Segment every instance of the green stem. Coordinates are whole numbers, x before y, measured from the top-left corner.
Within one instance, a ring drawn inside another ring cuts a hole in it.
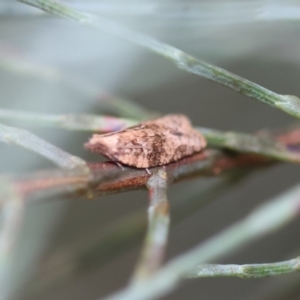
[[[0,141],[10,144],[13,143],[36,153],[48,159],[58,166],[64,169],[70,170],[76,168],[85,168],[86,164],[83,160],[78,157],[71,155],[40,138],[29,132],[25,130],[13,127],[6,126],[0,123]]]
[[[18,239],[20,231],[22,228],[24,213],[24,202],[21,196],[17,191],[12,183],[4,178],[0,179],[0,193],[1,215],[0,242],[0,277],[1,295],[1,299],[8,299],[9,289],[9,282],[14,279],[11,276],[11,269],[13,264],[13,260],[14,248]]]
[[[13,110],[0,109],[0,120],[6,120],[23,121],[31,123],[35,125],[41,125],[72,130],[107,132],[116,131],[138,124],[138,121],[130,119],[125,119],[106,116],[87,114],[50,115],[48,114],[38,114],[21,112]],[[253,153],[282,161],[297,163],[300,163],[300,154],[289,150],[286,145],[273,138],[267,137],[262,137],[244,133],[232,132],[224,132],[216,130],[204,128],[197,128],[204,136],[208,142],[209,146],[228,149],[244,153]]]
[[[168,238],[170,220],[169,211],[169,206],[167,196],[167,173],[161,168],[156,171],[151,176],[147,183],[147,187],[149,191],[149,196],[150,202],[148,210],[148,228],[141,255],[132,279],[132,283],[135,284],[148,278],[156,272],[161,266],[164,256]]]
[[[43,126],[47,126],[66,129],[69,130],[94,131],[107,132],[117,131],[133,125],[137,124],[137,121],[129,119],[125,119],[108,116],[104,116],[88,114],[78,114],[56,115],[44,114],[28,113],[12,110],[4,109],[0,109],[0,120],[7,120],[22,121],[31,123],[34,125]]]
[[[96,230],[83,241],[78,241],[65,251],[69,251],[59,265],[55,265],[48,270],[47,274],[40,275],[40,280],[32,282],[29,291],[28,298],[42,298],[45,293],[50,290],[55,290],[64,286],[69,282],[73,281],[84,273],[94,270],[109,262],[122,253],[135,245],[138,239],[145,233],[147,225],[144,210],[138,210],[110,224],[104,228]],[[221,195],[223,195],[242,181],[249,172],[233,172],[222,178],[221,181],[213,182],[211,186],[199,190],[199,185],[194,189],[184,190],[172,200],[173,209],[172,220],[173,225],[180,223],[189,216],[199,211],[199,209],[215,200]],[[51,255],[48,260],[52,261]]]
[[[73,9],[56,1],[48,0],[18,0],[21,2],[34,6],[47,12],[63,18],[75,21],[94,29],[104,31],[143,47],[167,58],[174,63],[180,68],[186,71],[206,78],[219,83],[239,93],[258,100],[277,108],[295,117],[300,118],[300,100],[297,96],[282,95],[278,94],[250,81],[218,67],[206,63],[176,48],[139,33],[129,30],[103,18],[93,16]]]
[[[294,189],[274,199],[252,212],[249,216],[234,224],[228,228],[192,249],[173,259],[163,268],[150,278],[136,285],[132,285],[122,291],[111,296],[105,299],[114,300],[125,300],[123,299],[138,300],[155,299],[166,294],[175,288],[189,272],[194,269],[196,265],[216,259],[227,254],[236,249],[249,243],[249,242],[274,231],[292,221],[299,215],[300,197],[300,186],[296,186]]]
[[[222,131],[204,128],[198,128],[201,133],[203,134],[207,141],[209,146],[228,149],[236,151],[242,153],[251,153],[261,155],[278,160],[296,163],[300,163],[300,153],[290,151],[285,144],[278,141],[274,138],[269,137],[236,132],[224,132]]]
[[[259,264],[230,265],[208,264],[204,264],[200,265],[187,275],[188,278],[209,277],[238,277],[246,279],[254,278],[258,278],[270,276],[275,276],[297,271],[300,271],[300,257],[286,261],[273,263]]]

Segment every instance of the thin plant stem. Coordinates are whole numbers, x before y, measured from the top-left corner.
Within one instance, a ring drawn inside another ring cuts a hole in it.
[[[300,257],[297,258],[281,262],[258,264],[231,265],[211,264],[202,264],[197,267],[186,276],[188,278],[217,277],[237,277],[245,279],[257,278],[280,275],[297,271],[300,271]]]
[[[204,128],[198,128],[201,133],[203,134],[207,141],[210,146],[232,150],[242,153],[253,153],[276,159],[276,160],[285,161],[296,163],[300,163],[300,151],[294,148],[292,150],[286,145],[282,142],[276,139],[276,136],[268,135],[267,137],[265,133],[263,137],[258,134],[248,134],[244,133],[227,131],[227,132],[216,130]],[[295,128],[291,129],[291,130],[295,131]],[[287,136],[290,132],[286,132]]]
[[[246,294],[241,297],[241,300],[254,300],[252,299],[261,300],[273,300],[292,299],[296,299],[299,294],[300,290],[299,282],[300,274],[294,273],[288,276],[277,276],[273,278],[267,282],[263,280],[258,284],[257,288],[252,290],[251,292]],[[293,250],[292,252],[300,253],[299,248],[295,251]]]
[[[7,289],[9,281],[13,279],[10,277],[11,273],[10,273],[15,244],[19,235],[20,230],[22,227],[24,208],[24,203],[21,195],[17,193],[13,186],[9,181],[2,178],[0,182],[0,193],[1,213],[0,218],[1,216],[0,241],[0,275],[1,297],[2,300],[8,299],[8,291]]]
[[[136,120],[118,118],[110,116],[106,116],[87,114],[78,114],[56,115],[44,114],[30,113],[12,110],[4,109],[0,109],[0,120],[15,121],[21,121],[29,123],[34,125],[41,126],[46,126],[65,129],[69,130],[92,131],[107,132],[118,131],[127,127],[137,124]]]
[[[216,235],[192,249],[173,259],[163,268],[150,278],[136,285],[132,285],[117,293],[106,298],[106,300],[138,300],[155,299],[175,289],[185,276],[194,269],[196,265],[216,259],[227,254],[231,251],[243,246],[256,239],[277,230],[293,220],[300,214],[299,205],[300,207],[300,185],[266,203],[252,212],[249,216],[238,222]]]
[[[45,199],[49,194],[74,195],[77,190],[78,195],[88,196],[89,199],[97,196],[134,190],[144,189],[150,176],[144,169],[139,169],[127,167],[120,168],[113,162],[108,162],[104,163],[88,163],[88,170],[77,168],[76,172],[72,171],[62,171],[54,170],[29,174],[25,177],[15,180],[15,185],[24,193],[30,202],[32,198]],[[270,165],[274,162],[259,156],[246,154],[233,156],[224,154],[220,151],[207,149],[201,152],[165,166],[169,180],[173,183],[198,176],[203,177],[214,177],[235,170],[251,170],[265,167]],[[150,171],[154,173],[157,168],[151,168]]]
[[[230,88],[235,91],[246,96],[250,97],[277,108],[295,117],[300,118],[300,100],[297,96],[283,95],[278,94],[248,80],[234,74],[223,69],[204,62],[176,48],[147,36],[125,28],[107,19],[81,12],[56,1],[50,0],[17,0],[20,2],[34,6],[47,12],[63,18],[78,22],[93,29],[103,31],[143,47],[160,55],[168,59],[181,69],[208,79]]]
[[[0,141],[9,144],[15,144],[22,147],[34,152],[41,156],[46,158],[52,162],[56,165],[64,169],[70,170],[76,168],[85,168],[86,164],[83,160],[78,157],[71,155],[40,138],[33,134],[25,130],[0,124]]]
[[[137,282],[145,280],[156,272],[161,266],[164,256],[167,243],[170,219],[169,212],[169,206],[167,198],[167,174],[163,168],[156,171],[148,180],[147,186],[149,193],[149,199],[150,201],[148,211],[148,228],[140,259],[138,263],[132,279],[132,284],[137,284]]]
[[[89,272],[100,267],[113,259],[117,256],[135,245],[137,241],[146,230],[147,225],[144,210],[138,210],[98,230],[96,230],[84,240],[76,242],[65,251],[64,259],[60,261],[60,265],[51,265],[51,268],[47,267],[45,273],[42,267],[37,277],[40,280],[33,280],[30,285],[29,298],[41,298],[48,291],[53,291],[69,282],[73,281],[84,273]],[[181,222],[204,206],[217,199],[220,195],[224,194],[241,182],[251,172],[233,172],[222,178],[210,186],[200,190],[185,190],[172,200],[173,211],[172,218],[172,223],[177,224]],[[52,262],[52,255],[48,260]],[[46,260],[45,265],[49,265]]]
[[[4,109],[0,109],[0,120],[23,121],[31,124],[40,126],[41,125],[70,130],[90,131],[107,132],[116,131],[138,124],[137,120],[128,119],[97,115],[87,114],[50,115],[46,114],[27,113],[13,110]],[[276,140],[276,137],[268,136],[262,136],[258,135],[227,131],[227,132],[211,129],[198,127],[198,130],[203,134],[207,141],[209,146],[228,149],[243,153],[254,153],[278,160],[296,163],[300,163],[300,151],[290,150],[283,142]],[[296,131],[297,127],[289,129],[294,132]],[[285,141],[282,135],[281,140]],[[285,135],[289,134],[288,130]]]

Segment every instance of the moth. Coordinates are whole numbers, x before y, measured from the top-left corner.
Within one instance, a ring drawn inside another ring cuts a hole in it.
[[[88,150],[98,153],[117,163],[132,166],[138,168],[147,168],[161,166],[178,160],[182,158],[193,154],[200,151],[206,147],[206,141],[202,134],[192,127],[190,120],[185,115],[177,114],[171,114],[152,120],[143,122],[138,125],[116,132],[101,135],[95,133],[85,145]]]

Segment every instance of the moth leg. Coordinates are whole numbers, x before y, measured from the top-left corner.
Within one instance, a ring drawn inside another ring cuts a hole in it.
[[[145,169],[148,174],[151,175],[151,173],[149,169],[147,168]]]
[[[114,161],[114,162],[117,166],[121,168],[122,172],[123,171],[125,170],[122,164],[118,162]]]

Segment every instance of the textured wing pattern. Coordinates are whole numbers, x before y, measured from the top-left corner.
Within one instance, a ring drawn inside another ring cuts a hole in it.
[[[163,165],[200,151],[206,146],[206,142],[203,136],[191,126],[189,119],[183,115],[174,115],[165,116],[158,119],[145,122],[133,127],[128,128],[122,131],[102,135],[94,134],[88,143],[85,144],[85,147],[90,150],[101,154],[114,161],[139,168],[145,168]]]

